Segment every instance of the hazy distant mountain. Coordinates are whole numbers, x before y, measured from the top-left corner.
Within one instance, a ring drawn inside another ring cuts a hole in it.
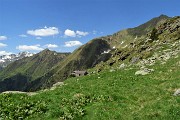
[[[4,55],[0,56],[0,68],[8,67],[6,66],[13,62],[17,60],[21,59],[25,57],[29,57],[35,55],[33,53],[27,52],[21,52],[17,54]]]

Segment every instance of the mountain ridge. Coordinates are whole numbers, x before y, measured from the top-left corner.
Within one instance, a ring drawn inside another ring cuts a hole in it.
[[[20,87],[22,91],[23,89],[24,91],[25,86],[29,84],[30,81],[32,81],[37,78],[44,75],[47,72],[56,64],[70,54],[71,53],[58,53],[54,51],[51,51],[47,49],[46,49],[42,51],[41,52],[30,57],[23,58],[14,62],[10,64],[0,72],[0,81],[1,79],[0,86],[10,86],[8,88],[12,87],[14,85],[12,84],[8,84],[4,85],[4,82],[13,80],[13,83],[16,84],[16,80],[19,81],[26,81],[23,86],[23,88],[18,85],[17,83],[16,87],[17,86],[16,88]],[[13,90],[17,90],[15,89],[10,89]],[[10,82],[6,82],[8,83]],[[4,88],[6,87],[2,87]]]
[[[147,22],[137,27],[124,30],[122,30],[112,35],[96,38],[88,42],[87,44],[83,45],[77,49],[72,53],[65,58],[65,59],[54,64],[52,68],[48,69],[48,71],[44,72],[42,76],[37,76],[32,80],[30,82],[24,90],[27,91],[34,91],[50,87],[57,82],[61,82],[68,78],[72,72],[72,71],[77,70],[85,70],[94,67],[98,70],[96,71],[100,71],[105,68],[101,67],[104,66],[111,66],[114,64],[118,64],[122,62],[137,61],[150,57],[152,52],[150,49],[153,49],[153,46],[156,40],[159,36],[163,36],[156,32],[158,31],[157,27],[161,24],[168,23],[165,21],[172,20],[174,19],[164,15],[161,15],[161,16],[154,18]],[[142,31],[143,35],[139,34],[139,32],[141,33]],[[39,67],[40,68],[43,66]],[[94,66],[99,66],[97,67]]]
[[[96,56],[96,60],[94,58],[91,62],[90,60],[89,63],[96,63],[94,62],[99,58],[103,59],[106,58],[103,62],[107,61],[111,56],[112,55],[111,53],[105,54],[101,54],[105,51],[111,50],[113,51],[118,48],[118,49],[123,47],[122,46],[117,44],[119,42],[125,41],[126,42],[122,43],[126,45],[131,43],[135,38],[135,36],[128,33],[128,28],[127,30],[123,30],[112,35],[107,36],[93,39],[86,44],[75,50],[69,57],[72,56],[72,62],[67,56],[67,59],[65,63],[59,63],[59,67],[57,66],[56,68],[49,72],[47,76],[40,78],[37,79],[37,81],[45,81],[43,86],[40,87],[44,88],[52,86],[55,83],[60,81],[64,81],[71,73],[74,70],[82,70],[92,68],[92,66],[88,66],[83,68],[83,65],[82,67],[78,67],[78,64],[86,62],[83,60],[84,61],[79,61],[76,59],[80,58],[81,60],[81,50],[86,52],[84,53],[88,54],[92,52],[89,52],[95,48],[93,48],[94,44],[93,43],[97,40],[103,42],[103,43],[105,42],[108,47],[107,48],[100,51],[100,53],[95,52],[91,53],[94,55],[90,57],[92,58]],[[146,23],[145,23],[142,25],[148,27],[149,31],[150,31],[154,28],[150,26],[156,25],[160,22],[161,22],[166,20],[170,18],[164,15],[162,15],[158,17],[152,19]],[[92,46],[90,47],[91,49],[87,51],[81,48],[88,46],[88,45]],[[148,31],[146,34],[142,36],[141,35],[141,39],[145,39],[147,36]],[[134,29],[135,31],[139,31],[139,27],[135,27]],[[76,67],[75,68],[71,67],[74,66],[74,63]],[[85,57],[88,59],[88,56]],[[101,58],[102,55],[104,58]],[[99,49],[98,46],[97,49]],[[101,46],[100,49],[102,49]],[[107,55],[107,56],[103,56],[105,55]],[[32,86],[31,86],[32,88],[34,87]],[[37,90],[39,89],[34,89]],[[125,35],[124,33],[125,31]],[[101,62],[100,60],[99,62]],[[97,64],[93,64],[95,65]],[[141,25],[140,26],[141,28]],[[93,45],[90,45],[91,44]],[[76,57],[73,57],[74,56]],[[68,62],[69,61],[71,62]],[[66,67],[63,67],[64,66]]]

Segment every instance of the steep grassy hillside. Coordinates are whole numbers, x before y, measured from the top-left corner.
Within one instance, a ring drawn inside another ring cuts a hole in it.
[[[111,55],[106,55],[102,57],[101,53],[108,50],[110,48],[109,44],[105,41],[101,39],[95,39],[82,46],[76,50],[63,61],[58,63],[55,67],[42,77],[39,78],[32,82],[28,87],[26,91],[32,90],[31,91],[37,90],[41,88],[46,88],[51,86],[55,83],[58,82],[63,81],[75,70],[85,70],[93,67],[101,61],[105,61],[108,60]],[[101,58],[103,58],[99,61],[97,61]]]
[[[38,95],[31,96],[15,94],[0,94],[0,118],[13,119],[22,119],[55,120],[61,119],[88,120],[102,120],[107,119],[116,120],[114,119],[131,120],[135,119],[144,120],[178,120],[180,117],[180,97],[173,95],[176,90],[180,88],[180,84],[179,80],[180,76],[179,71],[180,73],[180,55],[178,52],[178,57],[174,57],[170,59],[164,64],[157,63],[151,67],[155,71],[152,73],[144,76],[140,75],[135,75],[135,73],[139,68],[136,66],[132,66],[125,69],[117,69],[113,71],[110,69],[99,73],[91,74],[87,76],[68,79],[64,83],[54,90],[48,91],[40,91]]]
[[[139,65],[139,67],[143,67],[147,65],[149,65],[150,66],[154,64],[156,60],[160,60],[165,62],[166,60],[171,58],[172,56],[176,56],[176,55],[179,51],[180,47],[179,39],[180,41],[180,17],[173,17],[175,18],[168,19],[164,21],[161,21],[161,24],[159,24],[153,28],[150,32],[148,32],[146,36],[135,39],[134,40],[134,41],[128,44],[127,43],[125,47],[116,48],[115,50],[111,50],[110,52],[113,56],[106,62],[103,62],[99,64],[94,68],[98,71],[100,71],[104,69],[109,69],[109,66],[113,66],[117,68],[119,68],[123,63],[125,67],[126,66],[135,65]]]
[[[145,23],[134,28],[131,28],[119,31],[120,32],[114,33],[115,34],[109,36],[103,37],[102,38],[108,42],[111,46],[111,47],[122,48],[123,48],[130,44],[139,39],[144,39],[146,38],[148,33],[155,27],[162,23],[168,19],[169,19],[171,18],[165,15],[161,15],[158,17],[156,17],[150,20]]]

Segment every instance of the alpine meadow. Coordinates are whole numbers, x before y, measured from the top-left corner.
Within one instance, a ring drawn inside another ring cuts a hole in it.
[[[31,0],[27,1],[19,0],[0,0],[0,120],[180,120],[180,15],[179,0],[168,1],[152,0],[143,1],[139,0],[99,0],[85,1],[79,0],[75,1],[67,0]]]

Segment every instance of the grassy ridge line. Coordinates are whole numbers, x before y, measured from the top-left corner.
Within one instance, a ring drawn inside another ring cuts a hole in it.
[[[89,68],[92,68],[94,64],[103,51],[104,51],[111,48],[110,47],[109,44],[105,41],[101,39],[95,39],[82,46],[76,50],[70,55],[62,61],[60,62],[51,69],[48,73],[41,77],[36,80],[37,81],[42,81],[42,84],[37,89],[37,84],[35,84],[32,86],[31,87],[32,91],[35,91],[40,89],[41,88],[45,88],[50,87],[57,82],[61,82],[67,79],[74,70],[85,70]]]

